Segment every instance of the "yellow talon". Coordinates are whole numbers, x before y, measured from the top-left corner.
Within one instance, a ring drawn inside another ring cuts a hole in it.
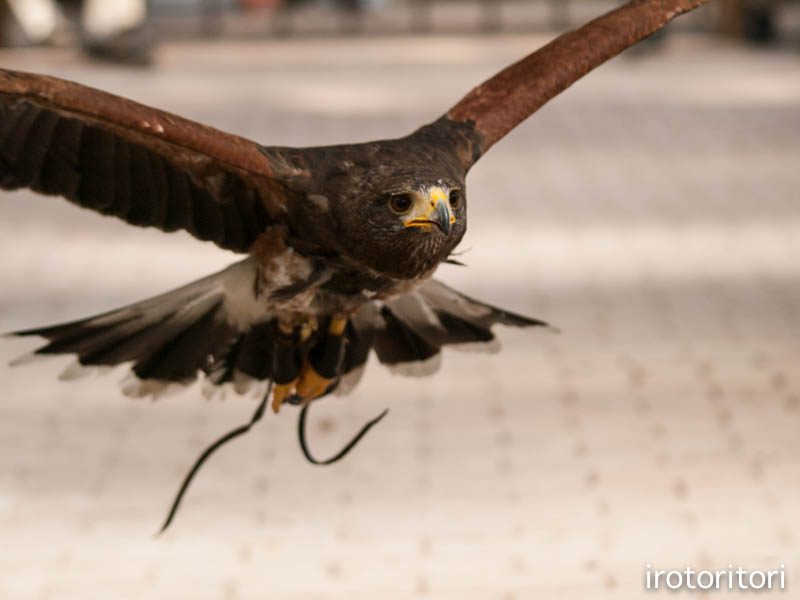
[[[274,412],[278,413],[283,403],[293,395],[300,397],[304,404],[324,394],[335,379],[329,379],[319,374],[306,358],[302,365],[297,379],[287,384],[275,384],[271,406]],[[328,333],[335,336],[342,336],[347,325],[348,318],[336,315],[332,318],[328,329]],[[317,320],[312,317],[301,323],[299,331],[301,341],[308,339],[313,331],[318,327]],[[281,331],[286,335],[294,330],[290,324],[279,324]]]
[[[278,413],[283,402],[294,393],[294,390],[297,384],[297,380],[286,384],[276,384],[274,388],[272,401],[271,405],[274,412]]]
[[[296,392],[303,400],[306,403],[324,394],[332,382],[332,379],[328,379],[318,374],[306,359],[303,364],[296,388]]]

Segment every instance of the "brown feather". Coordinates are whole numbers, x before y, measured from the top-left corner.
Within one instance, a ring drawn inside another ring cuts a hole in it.
[[[43,193],[61,195],[84,207],[121,218],[134,225],[153,226],[169,232],[182,227],[196,237],[239,252],[247,251],[260,233],[287,209],[287,180],[295,183],[304,176],[282,159],[279,149],[262,147],[251,141],[105,92],[49,76],[0,69],[0,186],[10,189],[27,187]]]
[[[710,0],[635,0],[590,22],[579,29],[566,33],[526,57],[504,69],[466,95],[439,122],[473,123],[481,138],[480,152],[469,151],[461,153],[462,157],[479,156],[547,102],[587,73],[632,45],[662,28],[674,18],[705,3]]]
[[[269,161],[252,141],[119,96],[76,83],[45,75],[0,69],[0,93],[27,100],[40,106],[102,127],[133,143],[140,144],[161,154],[171,155],[186,168],[199,174],[213,163],[224,169],[262,178],[270,179],[276,175]]]

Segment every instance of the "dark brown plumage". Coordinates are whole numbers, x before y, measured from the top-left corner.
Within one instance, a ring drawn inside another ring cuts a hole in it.
[[[248,379],[275,381],[273,408],[287,401],[306,401],[352,384],[373,349],[381,362],[396,367],[417,363],[429,366],[444,345],[491,341],[493,325],[532,326],[544,324],[476,301],[430,279],[437,266],[448,259],[466,231],[466,174],[475,162],[497,141],[546,102],[590,70],[706,0],[636,0],[557,39],[475,88],[438,120],[400,139],[314,148],[267,147],[110,94],[48,76],[0,70],[0,186],[6,189],[28,188],[44,194],[59,195],[76,204],[135,224],[170,231],[183,229],[199,239],[248,255],[245,259],[216,274],[169,293],[101,315],[72,323],[18,332],[48,339],[38,354],[74,353],[81,365],[115,365],[129,361],[139,383],[130,393],[155,393],[163,382],[190,382],[202,371],[212,384],[234,383],[238,390]]]
[[[556,40],[504,70],[468,94],[444,116],[404,138],[361,144],[298,149],[264,146],[117,96],[51,77],[0,70],[0,185],[6,189],[26,187],[45,194],[61,195],[72,202],[133,224],[169,231],[184,229],[199,239],[248,255],[247,259],[218,274],[164,296],[74,324],[20,332],[41,335],[51,340],[39,353],[76,353],[81,365],[133,363],[133,372],[142,380],[191,381],[201,370],[219,384],[244,375],[260,379],[274,376],[273,354],[280,329],[289,337],[301,364],[315,343],[325,338],[328,320],[344,320],[349,344],[344,360],[345,372],[364,363],[370,338],[381,360],[389,362],[421,361],[437,354],[442,344],[489,340],[494,322],[522,326],[543,324],[472,302],[448,289],[454,303],[433,309],[424,291],[438,283],[424,283],[455,248],[466,230],[466,173],[479,157],[523,119],[591,69],[705,0],[654,0],[632,2]],[[392,310],[405,293],[418,300],[421,308],[405,318]],[[280,394],[298,392],[295,386]]]

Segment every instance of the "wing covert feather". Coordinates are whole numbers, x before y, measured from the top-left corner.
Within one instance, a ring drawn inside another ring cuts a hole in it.
[[[705,3],[710,0],[633,0],[577,29],[566,33],[519,61],[507,67],[468,93],[438,121],[434,123],[446,131],[449,124],[472,123],[478,136],[477,148],[463,148],[459,153],[467,169],[495,143],[547,102],[586,74],[632,45],[654,33],[669,23],[672,19]]]
[[[274,158],[280,155],[275,149],[265,149],[249,140],[105,92],[49,76],[0,69],[0,186],[7,189],[26,187],[45,194],[60,195],[81,206],[122,219],[136,226],[153,226],[168,232],[183,228],[196,237],[234,251],[245,252],[266,227],[280,219],[288,198],[284,180],[302,175]]]

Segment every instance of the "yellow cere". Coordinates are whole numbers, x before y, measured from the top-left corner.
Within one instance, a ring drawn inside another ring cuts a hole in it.
[[[430,191],[429,195],[431,202],[431,207],[435,207],[436,204],[440,201],[446,201],[446,196],[444,190],[438,187],[433,187]]]
[[[447,193],[439,187],[435,187],[430,190],[431,207],[434,208],[440,202],[444,202],[447,207],[449,216],[449,220],[451,224],[456,222],[456,218],[451,209],[449,203],[447,199]]]
[[[429,231],[431,230],[429,219],[436,209],[437,205],[441,202],[445,205],[449,216],[449,220],[451,224],[455,222],[456,218],[451,209],[447,198],[448,194],[445,190],[439,187],[432,187],[421,195],[414,194],[416,202],[409,219],[403,224],[407,227],[421,227]]]

